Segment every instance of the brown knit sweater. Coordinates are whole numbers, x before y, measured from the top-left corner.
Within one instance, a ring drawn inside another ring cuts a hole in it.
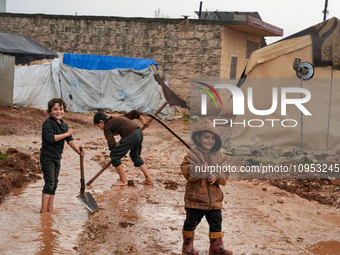
[[[116,145],[116,141],[115,140],[114,135],[118,134],[122,137],[125,137],[131,134],[135,129],[139,127],[137,124],[132,121],[132,119],[139,119],[141,114],[138,110],[134,110],[122,116],[118,116],[113,118],[111,117],[106,120],[105,119],[104,130],[104,134],[108,142],[109,149],[112,150],[114,149]]]

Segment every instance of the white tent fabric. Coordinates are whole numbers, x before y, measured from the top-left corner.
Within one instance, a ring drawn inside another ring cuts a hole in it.
[[[61,97],[61,93],[58,79],[59,65],[59,59],[56,58],[51,62],[39,65],[25,66],[15,66],[13,101],[14,104],[21,107],[27,107],[46,108],[48,101],[52,98],[57,97]]]
[[[60,75],[62,96],[68,105],[69,110],[73,112],[91,112],[100,109],[111,109],[118,112],[128,112],[132,110],[137,110],[143,113],[153,113],[157,111],[164,102],[166,102],[162,89],[158,84],[154,77],[154,73],[151,67],[138,71],[131,69],[119,69],[100,71],[102,70],[89,70],[74,68],[60,62]],[[169,115],[173,114],[173,110],[168,106],[162,110],[162,114]]]
[[[117,69],[105,71],[79,69],[71,67],[65,64],[59,63],[59,59],[54,59],[52,62],[39,65],[25,66],[15,67],[13,104],[22,107],[27,107],[46,108],[49,100],[58,97],[63,97],[68,105],[68,110],[72,112],[92,112],[99,109],[112,110],[119,112],[128,112],[132,110],[138,110],[143,113],[155,113],[166,100],[161,87],[155,79],[153,69],[150,67],[146,69],[138,71],[131,69]],[[166,106],[162,111],[160,116],[174,115],[173,108]]]
[[[289,105],[287,109],[287,114],[282,116],[280,110],[280,104],[275,112],[270,115],[260,116],[252,114],[246,107],[244,115],[236,115],[235,122],[239,123],[244,120],[261,119],[267,124],[262,127],[254,127],[237,125],[232,131],[230,142],[234,147],[238,147],[246,145],[254,146],[261,145],[281,147],[281,149],[297,149],[301,148],[301,140],[303,140],[303,148],[319,151],[335,151],[340,150],[340,112],[339,108],[340,88],[340,72],[330,66],[323,67],[315,67],[314,71],[314,76],[309,80],[303,81],[303,88],[307,89],[311,94],[311,99],[303,105],[313,115],[309,116],[303,116],[302,122],[300,110],[294,105]],[[300,88],[301,82],[293,68],[294,59],[298,58],[305,62],[313,63],[312,41],[309,34],[301,37],[289,39],[264,47],[252,53],[246,71],[247,78],[242,86],[243,93],[246,95],[249,87],[253,88],[253,104],[255,109],[262,110],[267,110],[271,108],[272,104],[272,91],[273,87],[278,88],[278,93],[281,93],[281,88],[288,87]],[[298,124],[296,127],[283,127],[278,120],[274,128],[265,121],[265,119],[279,120],[288,119],[297,120]],[[300,98],[300,94],[296,93],[288,93],[287,98]],[[303,130],[301,133],[301,124],[303,122]]]

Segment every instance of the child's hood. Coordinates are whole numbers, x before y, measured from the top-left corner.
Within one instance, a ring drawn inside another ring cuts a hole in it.
[[[194,128],[193,129],[191,137],[194,142],[196,146],[201,147],[199,143],[196,138],[197,133],[200,132],[208,131],[214,134],[215,136],[215,144],[210,151],[213,152],[219,151],[221,149],[222,145],[222,141],[216,127],[214,127],[212,122],[207,119],[205,119],[203,120],[198,122]]]

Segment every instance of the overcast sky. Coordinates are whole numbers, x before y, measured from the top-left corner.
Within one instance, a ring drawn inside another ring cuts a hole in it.
[[[45,0],[6,0],[6,11],[12,13],[37,13],[67,15],[83,15],[106,16],[135,17],[144,17],[155,18],[155,12],[159,9],[161,15],[171,18],[182,18],[181,15],[190,15],[190,18],[197,19],[197,15],[194,12],[199,10],[200,0],[170,0],[168,1],[158,0],[59,0],[55,1]],[[287,36],[323,21],[323,10],[325,6],[325,0],[237,0],[202,0],[202,11],[239,11],[258,12],[263,21],[284,29],[284,36]],[[340,18],[340,0],[328,0],[328,9],[329,13],[327,18],[336,17]],[[273,42],[281,38],[273,38],[267,37],[267,43]]]

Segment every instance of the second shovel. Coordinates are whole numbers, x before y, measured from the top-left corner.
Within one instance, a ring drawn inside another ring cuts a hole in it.
[[[89,211],[93,212],[97,210],[98,210],[98,206],[95,200],[90,193],[91,192],[85,192],[85,188],[84,171],[84,159],[81,153],[83,149],[81,147],[79,148],[80,152],[80,161],[81,179],[80,178],[81,184],[80,193],[77,197],[77,198],[83,206],[87,208]]]

